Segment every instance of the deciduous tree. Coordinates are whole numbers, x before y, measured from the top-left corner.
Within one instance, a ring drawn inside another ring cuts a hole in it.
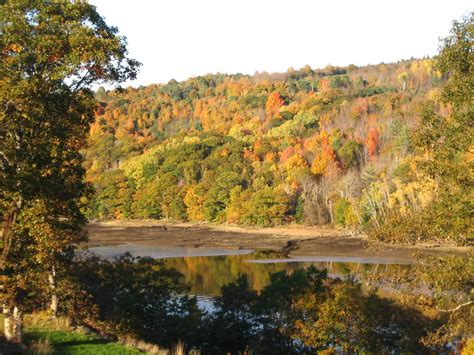
[[[89,124],[94,120],[95,100],[89,86],[94,83],[103,82],[113,83],[135,77],[139,63],[127,58],[126,41],[117,34],[118,30],[107,25],[94,7],[86,2],[47,2],[39,0],[22,1],[12,0],[2,2],[0,13],[1,32],[0,43],[0,209],[3,218],[0,268],[2,272],[2,299],[7,321],[11,323],[10,315],[21,311],[22,299],[28,285],[21,283],[15,265],[35,265],[33,260],[37,255],[15,252],[28,247],[34,238],[32,231],[25,229],[25,223],[32,223],[24,212],[41,201],[58,206],[69,205],[77,212],[81,197],[87,189],[83,181],[84,172],[81,166],[82,159],[79,151],[84,145]],[[70,226],[64,232],[76,236],[74,232],[84,221],[80,213],[61,213],[53,215]],[[8,339],[21,342],[21,317],[15,317],[14,333],[4,332]],[[71,238],[53,254],[61,253],[73,243],[81,239],[77,236]],[[52,244],[64,235],[55,232],[43,235]],[[52,260],[39,258],[41,264]]]

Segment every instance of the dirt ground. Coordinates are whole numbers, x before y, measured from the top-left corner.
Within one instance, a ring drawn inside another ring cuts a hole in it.
[[[306,227],[298,225],[290,225],[281,227],[261,228],[223,225],[180,223],[170,223],[154,220],[138,220],[128,221],[118,220],[114,221],[92,223],[87,226],[89,237],[88,247],[125,244],[129,243],[142,246],[171,246],[237,249],[281,249],[291,241],[298,248],[290,253],[290,257],[303,256],[347,256],[396,258],[402,260],[411,260],[416,252],[433,255],[468,255],[470,248],[462,247],[431,245],[423,245],[406,247],[386,245],[370,245],[366,237],[362,235],[351,235],[349,232],[328,227]]]

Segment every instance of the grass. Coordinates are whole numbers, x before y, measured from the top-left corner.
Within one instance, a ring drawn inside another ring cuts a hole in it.
[[[141,351],[129,348],[117,343],[104,340],[97,337],[76,331],[53,330],[37,328],[30,329],[29,328],[26,333],[28,341],[34,353],[40,353],[43,344],[48,344],[52,354],[100,354],[143,354]],[[44,353],[49,353],[46,348]]]
[[[37,314],[25,316],[25,343],[28,349],[20,352],[16,349],[12,348],[8,348],[7,353],[40,354],[56,354],[60,355],[77,354],[121,354],[126,355],[143,354],[144,352],[123,345],[115,342],[108,341],[97,336],[81,330],[73,329],[65,318],[61,318],[52,320],[43,314]],[[0,330],[3,331],[3,316],[0,316]],[[5,349],[5,345],[0,343],[0,353],[4,353],[1,349]]]

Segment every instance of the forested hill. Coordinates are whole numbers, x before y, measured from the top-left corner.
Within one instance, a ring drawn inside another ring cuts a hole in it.
[[[178,220],[228,222],[266,226],[291,222],[314,224],[332,223],[355,228],[380,225],[382,219],[395,211],[400,214],[421,210],[430,202],[437,187],[432,179],[419,177],[410,143],[410,130],[416,125],[422,104],[429,99],[436,103],[434,109],[441,114],[450,108],[437,101],[444,79],[434,67],[432,58],[360,67],[330,67],[315,71],[309,66],[279,74],[258,73],[252,76],[218,74],[192,78],[182,82],[171,81],[167,84],[113,91],[98,90],[96,96],[100,103],[90,133],[90,147],[85,153],[85,167],[97,193],[88,206],[88,217],[103,219],[126,218],[169,218]]]

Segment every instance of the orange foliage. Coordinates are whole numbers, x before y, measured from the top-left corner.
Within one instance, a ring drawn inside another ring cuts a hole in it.
[[[367,138],[365,142],[368,152],[369,156],[370,156],[372,160],[375,156],[378,150],[379,144],[379,134],[378,129],[374,128],[368,132],[368,134]]]
[[[377,120],[377,116],[374,114],[372,114],[368,116],[368,120],[367,122],[369,126],[372,126],[376,124]]]
[[[325,78],[323,78],[319,81],[318,86],[318,91],[322,92],[326,92],[330,90],[330,81]]]
[[[280,161],[281,163],[285,163],[295,152],[294,148],[290,146],[283,150],[280,154]]]
[[[135,123],[132,117],[129,117],[125,125],[125,129],[128,131],[133,131],[135,128]]]
[[[316,134],[312,136],[304,140],[304,141],[303,145],[305,150],[310,151],[315,151],[319,145],[319,138],[317,134]]]
[[[270,151],[265,154],[265,161],[274,161],[276,157],[276,154],[275,153]]]
[[[351,117],[355,119],[361,118],[362,116],[368,112],[368,100],[365,98],[358,98],[353,106],[351,110]]]
[[[284,105],[284,101],[281,96],[279,92],[275,91],[270,94],[267,99],[266,104],[266,112],[271,116],[273,116],[279,112],[280,108]]]

